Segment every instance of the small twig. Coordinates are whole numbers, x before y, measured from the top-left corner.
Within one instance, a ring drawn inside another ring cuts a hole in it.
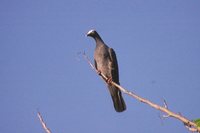
[[[196,124],[185,117],[184,117],[179,114],[173,112],[169,110],[165,100],[164,101],[164,107],[158,105],[146,99],[139,96],[134,93],[127,90],[121,86],[116,83],[112,81],[110,83],[116,87],[124,93],[138,100],[139,101],[148,105],[167,114],[166,117],[173,117],[179,120],[184,123],[184,124],[188,129],[189,130],[194,132],[198,132],[200,133],[200,126],[199,128]],[[104,79],[104,81],[108,79],[103,73],[99,73],[93,65],[89,59],[84,52],[83,55],[86,60],[93,70]]]
[[[85,52],[83,52],[83,55],[86,60],[91,67],[91,68],[97,72],[98,72],[91,62],[87,55],[86,56]]]
[[[166,100],[164,98],[164,106],[167,110],[168,108],[168,106]]]
[[[189,131],[194,132],[199,132],[198,129],[190,127],[186,125],[185,126]]]
[[[166,100],[164,98],[164,108],[168,109],[168,106]],[[163,115],[163,118],[167,118],[171,116],[168,114],[167,115]]]
[[[170,115],[163,115],[163,118],[167,118],[171,116]]]
[[[40,121],[42,125],[42,126],[46,133],[51,133],[50,129],[49,129],[44,121],[40,112],[37,113],[37,114]]]

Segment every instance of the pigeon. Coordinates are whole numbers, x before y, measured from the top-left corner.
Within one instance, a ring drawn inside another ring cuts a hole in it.
[[[100,72],[98,73],[103,73],[109,80],[114,82],[118,84],[120,84],[119,82],[119,78],[118,65],[116,55],[114,50],[106,45],[99,35],[96,30],[90,30],[87,34],[87,36],[92,37],[96,42],[96,46],[94,54],[94,60],[95,68]],[[108,82],[107,81],[107,86],[111,95],[113,102],[114,107],[117,113],[118,112],[123,112],[125,109],[126,111],[126,105],[123,98],[120,90]]]

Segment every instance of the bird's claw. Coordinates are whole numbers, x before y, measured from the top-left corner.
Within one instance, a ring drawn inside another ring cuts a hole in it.
[[[110,78],[109,78],[105,81],[109,84],[111,84],[112,80],[111,76]]]
[[[101,75],[101,71],[99,70],[97,70],[97,74],[100,75]]]

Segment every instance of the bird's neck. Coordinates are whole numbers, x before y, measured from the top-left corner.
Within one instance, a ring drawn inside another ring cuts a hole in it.
[[[94,38],[97,44],[104,44],[104,41],[101,39],[101,37],[97,34]],[[99,43],[98,42],[99,42]],[[101,42],[101,43],[100,43]]]

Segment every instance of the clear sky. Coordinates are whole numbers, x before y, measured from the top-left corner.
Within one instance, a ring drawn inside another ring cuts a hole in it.
[[[125,1],[103,0],[59,0],[55,1],[45,0],[0,0],[0,103],[1,107],[0,112],[0,133],[40,133],[44,132],[37,117],[37,109],[41,112],[49,128],[55,133],[123,133],[164,133],[175,132],[188,133],[181,122],[171,118],[165,119],[161,119],[162,113],[126,95],[123,95],[127,105],[127,110],[122,113],[118,113],[114,110],[111,99],[105,84],[89,66],[79,53],[85,51],[92,61],[95,44],[94,39],[85,37],[85,34],[91,29],[96,29],[103,39],[106,44],[115,49],[118,60],[120,72],[120,83],[126,88],[158,104],[163,105],[163,99],[166,100],[170,109],[191,119],[200,118],[199,98],[200,89],[200,0],[155,0],[151,1],[145,0],[129,0]]]

